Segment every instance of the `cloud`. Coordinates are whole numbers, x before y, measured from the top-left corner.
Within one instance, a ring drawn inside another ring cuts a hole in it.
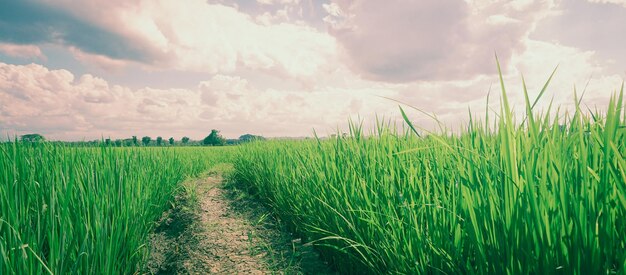
[[[572,0],[561,2],[557,7],[557,11],[540,22],[536,31],[531,34],[531,39],[542,40],[557,43],[587,51],[594,51],[597,55],[597,61],[603,63],[612,69],[612,73],[624,73],[626,69],[626,56],[624,52],[624,44],[626,44],[626,22],[626,8],[614,5],[625,1],[596,1]]]
[[[146,127],[155,127],[159,124],[171,125],[173,120],[183,117],[176,115],[176,111],[182,111],[183,106],[171,98],[175,91],[163,90],[149,90],[145,89],[133,90],[115,85],[111,85],[106,81],[88,74],[76,78],[71,72],[64,70],[51,70],[40,65],[32,64],[23,66],[0,63],[0,128],[18,133],[34,131],[68,139],[94,138],[100,134],[109,135],[118,131],[127,132],[145,123]],[[171,103],[155,112],[148,112],[149,117],[142,117],[141,109],[143,100],[147,98],[160,102]]]
[[[201,1],[190,1],[188,5],[180,5],[176,2],[168,1],[161,1],[152,7],[143,7],[146,14],[141,20],[154,21],[160,28],[161,34],[169,40],[165,50],[173,55],[172,64],[181,70],[202,71],[213,73],[230,73],[242,67],[295,77],[310,77],[321,71],[326,70],[333,64],[335,53],[335,42],[333,38],[310,27],[284,23],[273,25],[259,25],[249,16],[231,7],[216,5],[208,5]],[[137,32],[138,36],[150,37],[151,35],[145,32]]]
[[[256,0],[258,3],[266,5],[272,5],[276,4],[291,5],[297,4],[301,1],[299,0]]]
[[[295,136],[310,135],[313,129],[322,134],[334,132],[337,128],[346,130],[347,118],[361,117],[369,128],[377,115],[402,124],[395,102],[381,97],[393,98],[428,112],[433,112],[452,129],[458,129],[467,118],[468,106],[477,117],[483,117],[487,92],[492,84],[491,108],[497,110],[499,89],[497,75],[481,75],[463,80],[419,81],[395,84],[361,79],[345,68],[340,68],[333,74],[321,75],[308,92],[291,86],[276,88],[235,75],[218,74],[198,83],[195,87],[179,89],[130,88],[113,84],[101,78],[88,74],[77,76],[66,70],[52,70],[40,65],[11,65],[0,62],[0,130],[19,134],[38,132],[54,139],[76,139],[105,137],[122,138],[134,135],[165,136],[203,138],[211,129],[218,128],[228,137],[236,137],[247,132],[269,136]],[[574,84],[580,92],[592,76],[583,102],[592,108],[606,105],[609,95],[618,88],[623,78],[619,75],[609,73],[606,68],[596,62],[596,53],[542,41],[526,40],[524,47],[526,51],[512,58],[509,65],[502,67],[509,98],[518,112],[523,113],[523,99],[520,79],[523,72],[531,96],[536,96],[555,65],[562,64],[539,108],[543,108],[552,96],[555,103],[571,109]],[[409,112],[409,116],[417,125],[431,129],[437,128],[436,122],[417,112]],[[491,67],[496,65],[491,58]]]
[[[0,53],[3,53],[9,56],[24,58],[32,58],[45,60],[46,56],[44,55],[39,47],[32,45],[20,45],[16,44],[0,43]]]
[[[381,104],[379,99],[371,101],[373,97],[367,94],[384,94],[385,88],[379,85],[363,88],[319,88],[309,92],[294,90],[260,89],[238,76],[216,75],[190,89],[159,89],[147,88],[135,89],[111,84],[105,80],[89,74],[77,76],[66,70],[51,70],[38,64],[22,65],[11,65],[0,62],[0,129],[4,132],[19,134],[37,132],[54,139],[78,140],[104,137],[122,138],[134,135],[189,136],[200,139],[213,128],[220,129],[226,136],[233,137],[249,132],[272,136],[293,136],[310,135],[313,128],[323,131],[345,122],[349,116],[371,111],[382,110],[395,104]]]
[[[593,3],[610,4],[622,5],[622,6],[626,7],[626,1],[624,0],[586,0],[589,2]]]
[[[523,41],[537,19],[544,16],[544,11],[552,5],[550,1],[525,1],[526,3],[503,1],[475,1],[448,0],[410,1],[402,0],[388,1],[336,0],[324,6],[329,15],[324,19],[329,25],[331,34],[336,37],[345,50],[345,55],[354,71],[374,80],[404,82],[420,80],[434,80],[470,78],[478,74],[487,74],[494,73],[493,66],[490,66],[494,49],[505,64],[515,51],[523,51]]]
[[[102,54],[114,59],[121,59],[145,61],[148,56],[145,50],[138,47],[114,31],[105,29],[99,26],[78,18],[64,10],[49,6],[38,1],[30,0],[19,1],[5,0],[0,0],[0,38],[0,42],[16,44],[39,44],[52,43],[77,47],[86,52]]]
[[[528,87],[533,94],[537,95],[553,69],[558,65],[555,76],[551,82],[547,97],[554,97],[554,104],[565,108],[573,108],[575,88],[580,96],[586,88],[586,92],[582,102],[593,109],[597,106],[602,109],[606,106],[611,95],[618,90],[624,80],[623,74],[616,73],[597,61],[599,56],[596,52],[581,50],[577,48],[538,40],[527,40],[527,51],[513,58],[512,66],[509,70],[510,78],[509,83],[521,87],[519,75],[523,73],[527,80]],[[522,96],[521,91],[515,94],[521,103]],[[550,101],[546,99],[543,103],[544,108]]]
[[[94,65],[99,68],[103,69],[107,71],[117,71],[129,65],[130,62],[108,58],[106,55],[96,54],[92,54],[84,52],[78,48],[71,46],[73,47],[69,47],[69,50],[74,57],[79,61],[85,64],[90,65]]]
[[[257,19],[232,6],[208,3],[203,0],[187,0],[183,6],[179,1],[171,0],[141,1],[116,1],[32,0],[21,2],[2,0],[4,6],[0,15],[0,36],[12,43],[29,44],[54,43],[71,46],[82,53],[83,60],[100,64],[127,61],[139,62],[156,69],[166,68],[192,72],[219,73],[232,73],[241,67],[289,77],[306,79],[336,67],[336,41],[332,36],[300,23],[289,23],[289,15],[297,12],[295,6],[299,1],[275,1],[281,4],[290,4],[274,14],[260,15]],[[7,12],[16,9],[17,13]],[[103,56],[110,60],[103,61]],[[85,54],[92,55],[88,59]]]
[[[468,105],[479,117],[484,111],[487,92],[492,85],[492,107],[497,109],[499,86],[493,54],[495,49],[500,57],[510,100],[523,113],[520,75],[524,74],[532,97],[536,95],[554,66],[561,64],[545,98],[554,96],[556,103],[571,107],[574,85],[581,91],[591,76],[584,103],[601,106],[623,80],[623,49],[617,47],[620,37],[612,38],[597,31],[604,21],[593,21],[598,15],[607,20],[606,30],[620,34],[623,19],[621,6],[585,2],[472,0],[418,1],[395,0],[391,2],[334,0],[314,7],[327,11],[323,20],[330,33],[311,26],[322,23],[322,17],[315,23],[292,20],[301,5],[244,3],[267,13],[247,13],[238,5],[214,4],[201,0],[187,0],[185,6],[172,0],[138,1],[98,1],[30,0],[6,5],[23,8],[9,16],[4,9],[0,11],[0,52],[6,55],[27,57],[47,54],[51,60],[45,65],[11,65],[0,62],[0,132],[18,133],[39,132],[51,138],[70,139],[140,136],[146,135],[203,138],[212,128],[220,129],[225,136],[234,137],[248,132],[270,136],[298,136],[335,131],[337,125],[344,130],[348,117],[360,116],[366,122],[373,122],[375,115],[400,122],[396,102],[381,97],[392,98],[436,114],[453,129],[467,118]],[[59,44],[79,62],[105,68],[101,76],[75,73],[92,69],[57,62],[53,44]],[[416,112],[409,115],[417,124],[432,129],[438,125],[422,114]],[[108,71],[123,71],[123,78],[133,78],[132,87],[114,84],[122,82]],[[583,15],[583,23],[573,22]],[[8,30],[11,24],[18,26],[15,30]]]

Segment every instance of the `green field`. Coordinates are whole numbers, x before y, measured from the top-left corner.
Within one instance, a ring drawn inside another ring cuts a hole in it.
[[[408,130],[400,131],[382,123],[368,135],[358,125],[352,124],[349,135],[335,138],[294,141],[259,141],[235,147],[112,148],[108,147],[76,148],[57,144],[12,142],[0,144],[0,274],[67,274],[133,274],[141,272],[148,255],[148,236],[158,219],[188,178],[198,177],[218,163],[233,163],[234,169],[229,178],[236,187],[250,193],[270,207],[274,214],[298,237],[315,246],[337,270],[344,273],[445,274],[625,274],[626,264],[626,114],[621,93],[610,100],[607,109],[591,113],[579,105],[570,113],[547,109],[540,114],[515,118],[504,93],[499,115],[471,121],[461,133],[419,131],[405,115]],[[526,114],[537,113],[531,100],[527,99]]]
[[[243,147],[235,162],[235,178],[265,202],[296,232],[320,248],[325,256],[343,273],[447,274],[624,274],[626,270],[626,133],[622,95],[614,97],[603,112],[584,115],[579,104],[575,111],[568,114],[547,110],[541,115],[524,117],[516,122],[503,92],[501,115],[493,120],[472,121],[461,134],[433,133],[418,138],[409,121],[411,131],[399,132],[380,123],[373,135],[364,135],[358,125],[353,125],[350,136],[327,140],[268,142]],[[531,101],[527,99],[527,113],[533,113]]]
[[[227,160],[229,148],[73,148],[60,145],[32,143],[0,143],[0,274],[133,274],[141,270],[147,255],[147,237],[157,220],[181,187],[180,183],[188,178],[199,176],[213,165]]]

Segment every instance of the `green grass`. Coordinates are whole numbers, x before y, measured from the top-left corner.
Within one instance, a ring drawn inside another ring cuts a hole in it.
[[[75,148],[49,143],[27,143],[13,142],[0,144],[0,274],[132,274],[140,271],[147,257],[147,237],[157,220],[181,187],[181,182],[188,178],[197,176],[217,163],[228,161],[228,148]]]
[[[373,135],[364,135],[358,125],[352,125],[350,137],[326,140],[257,142],[241,147],[234,163],[234,178],[247,186],[299,235],[319,248],[335,265],[339,271],[348,273],[451,274],[626,274],[626,114],[623,108],[623,90],[612,98],[602,112],[584,112],[578,99],[575,110],[569,113],[549,108],[539,113],[534,108],[537,102],[526,98],[526,116],[516,122],[502,83],[501,109],[496,118],[486,117],[482,122],[471,120],[463,132],[454,134],[448,132],[430,133],[417,137],[417,125],[409,124],[406,132],[399,132],[380,122]]]

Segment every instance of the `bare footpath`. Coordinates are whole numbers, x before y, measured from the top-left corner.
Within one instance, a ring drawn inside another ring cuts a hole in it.
[[[239,191],[225,189],[222,176],[218,173],[214,173],[203,179],[189,182],[184,186],[195,190],[191,192],[184,192],[176,198],[170,210],[164,213],[150,239],[150,257],[143,273],[148,274],[334,274],[327,264],[321,260],[312,247],[301,243],[299,239],[295,239],[285,232],[272,219],[268,211],[257,203],[235,193]]]

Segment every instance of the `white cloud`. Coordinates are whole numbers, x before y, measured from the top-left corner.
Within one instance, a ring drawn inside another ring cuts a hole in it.
[[[586,0],[589,2],[594,3],[609,4],[607,3],[619,5],[626,7],[626,0]]]
[[[121,86],[111,85],[105,80],[87,74],[76,79],[73,74],[65,70],[50,70],[43,66],[34,64],[19,66],[0,63],[0,128],[20,133],[35,131],[65,139],[80,139],[84,137],[95,138],[104,135],[111,135],[121,132],[130,132],[134,129],[145,131],[144,127],[157,129],[159,124],[171,126],[173,120],[185,118],[175,113],[184,109],[184,104],[176,103],[179,98],[173,98],[175,91],[142,89],[134,91]],[[166,108],[155,109],[146,116],[142,112],[144,98],[163,104]]]
[[[497,110],[499,88],[497,75],[484,75],[464,80],[423,81],[395,84],[363,80],[345,68],[339,68],[332,74],[321,75],[307,93],[295,88],[256,88],[261,83],[252,82],[240,76],[218,74],[190,89],[155,89],[151,88],[133,89],[112,84],[103,79],[90,75],[75,76],[67,70],[52,70],[37,64],[22,66],[0,63],[0,129],[14,133],[38,132],[53,138],[74,139],[107,137],[121,138],[133,135],[168,136],[201,138],[214,128],[220,129],[226,136],[235,137],[248,132],[270,136],[291,136],[310,135],[314,129],[323,134],[333,132],[337,126],[345,130],[348,117],[360,116],[370,127],[375,115],[400,122],[396,102],[379,97],[384,96],[402,101],[425,111],[434,113],[451,128],[455,129],[467,120],[467,107],[479,116],[484,115],[485,99],[488,89],[492,85],[492,107]],[[591,81],[583,102],[591,107],[605,105],[611,93],[618,89],[623,77],[609,73],[596,61],[594,52],[541,41],[526,40],[523,51],[515,54],[509,65],[502,68],[511,103],[522,113],[523,100],[520,77],[524,73],[531,96],[535,96],[555,65],[561,65],[540,108],[544,107],[552,96],[556,103],[571,108],[574,84],[581,92],[590,76]],[[417,112],[409,112],[410,117],[419,125],[431,129],[437,126],[432,120]],[[490,66],[496,67],[492,57]]]
[[[449,0],[410,1],[400,0],[383,2],[358,0],[336,0],[324,6],[329,15],[325,19],[334,35],[342,45],[352,69],[368,78],[376,80],[406,82],[421,80],[463,79],[472,77],[478,74],[490,74],[495,72],[491,63],[493,52],[497,51],[503,62],[507,63],[513,52],[522,50],[525,37],[533,28],[536,21],[543,17],[554,4],[550,1],[526,1],[522,3],[507,1],[475,1]]]
[[[626,8],[611,4],[600,4],[604,1],[571,0],[559,2],[555,9],[557,11],[539,22],[535,31],[529,37],[533,39],[546,41],[580,49],[584,51],[592,51],[596,53],[595,60],[603,63],[603,66],[611,69],[611,73],[624,73],[626,69],[626,56],[624,52],[626,41],[626,36],[622,35],[626,32]],[[617,0],[611,2],[617,5]]]
[[[331,2],[331,3],[322,5],[323,8],[330,16],[337,17],[343,16],[343,12],[340,7],[337,3]]]
[[[109,71],[117,71],[129,65],[129,61],[118,60],[110,58],[104,55],[87,53],[75,47],[69,47],[69,50],[76,59],[81,62],[88,65],[93,65],[99,68]]]
[[[307,93],[297,90],[258,89],[239,76],[217,75],[191,89],[154,89],[150,88],[134,89],[110,84],[105,80],[88,74],[77,77],[65,70],[52,70],[40,65],[11,65],[0,62],[0,130],[15,133],[39,132],[51,138],[70,139],[97,138],[101,136],[119,138],[135,135],[188,136],[200,138],[213,128],[220,129],[227,136],[234,137],[249,132],[272,136],[289,136],[311,135],[313,128],[320,131],[333,130],[336,125],[345,123],[350,115],[365,113],[374,115],[377,110],[384,110],[395,105],[370,95],[392,92],[380,85],[360,88],[339,88],[319,87]]]
[[[453,128],[466,121],[468,106],[480,116],[485,109],[485,95],[492,84],[492,104],[497,105],[499,88],[494,57],[495,50],[502,61],[505,80],[511,101],[521,112],[523,103],[520,78],[523,72],[532,96],[536,95],[555,65],[561,65],[543,103],[554,95],[556,103],[571,107],[574,84],[581,91],[591,76],[591,80],[584,102],[591,106],[605,104],[611,92],[618,88],[623,78],[606,64],[601,52],[622,53],[623,49],[600,39],[592,40],[613,47],[606,50],[555,42],[528,36],[533,30],[545,28],[542,18],[568,15],[566,10],[577,10],[576,15],[595,5],[583,0],[569,9],[557,5],[560,1],[503,1],[499,0],[433,1],[403,1],[389,2],[337,0],[318,6],[328,14],[317,18],[330,28],[330,34],[291,19],[298,6],[266,7],[272,11],[252,16],[230,6],[208,3],[202,0],[188,0],[184,6],[172,0],[144,1],[89,1],[77,6],[75,1],[61,0],[50,3],[72,12],[78,17],[116,33],[144,49],[152,59],[143,61],[147,66],[132,64],[135,70],[171,70],[177,73],[202,72],[182,88],[155,89],[146,75],[142,75],[145,83],[128,88],[90,74],[76,75],[66,70],[52,70],[40,65],[17,66],[0,63],[0,129],[17,133],[39,132],[53,138],[76,139],[109,136],[120,138],[133,135],[168,136],[201,138],[215,127],[231,138],[248,132],[270,136],[290,136],[309,135],[314,128],[322,133],[334,131],[336,126],[344,127],[348,117],[360,115],[366,123],[373,122],[376,114],[398,122],[397,103],[380,97],[387,96],[435,114]],[[110,70],[122,70],[130,62],[72,47],[68,49],[78,61]],[[547,29],[548,35],[558,30],[573,37],[581,33],[592,33],[600,23],[576,25],[569,19]],[[409,116],[422,126],[436,128],[434,121],[416,111]],[[37,46],[28,45],[12,51],[28,56],[44,55]],[[0,50],[6,54],[13,48],[1,44]],[[610,17],[621,23],[619,12]],[[613,36],[597,36],[606,40]]]
[[[491,25],[500,25],[513,24],[517,24],[521,23],[520,20],[509,17],[506,16],[501,14],[496,14],[498,15],[492,15],[487,17],[487,23]]]
[[[537,40],[525,40],[523,51],[514,53],[508,65],[502,67],[504,80],[510,102],[519,116],[523,116],[525,111],[521,77],[524,75],[531,99],[537,96],[554,68],[560,65],[545,94],[535,110],[539,111],[547,107],[552,99],[555,106],[561,106],[561,112],[567,110],[572,111],[574,107],[574,86],[580,97],[586,86],[586,91],[582,103],[594,111],[597,106],[600,111],[605,108],[612,93],[618,90],[624,78],[618,74],[613,74],[599,63],[595,52]],[[458,81],[422,81],[407,83],[394,87],[398,92],[394,98],[427,112],[436,114],[445,125],[456,130],[468,121],[468,108],[470,108],[476,120],[484,118],[485,112],[486,97],[491,87],[490,105],[492,110],[500,112],[499,101],[501,92],[498,75],[485,75]],[[409,116],[416,124],[429,129],[436,129],[438,125],[433,120],[418,112],[414,112],[408,107]],[[497,67],[492,56],[490,66]]]
[[[46,58],[39,47],[34,45],[23,45],[4,43],[0,43],[0,52],[10,56],[16,57],[27,58],[33,58],[45,60]]]
[[[624,80],[622,75],[612,73],[598,61],[595,51],[584,51],[576,48],[543,41],[527,40],[527,50],[514,58],[512,62],[511,75],[509,82],[519,87],[519,77],[515,80],[515,74],[524,74],[528,82],[528,86],[537,94],[553,69],[558,65],[557,71],[554,78],[551,82],[548,96],[554,96],[554,104],[565,107],[572,107],[574,100],[574,88],[576,88],[580,97],[588,82],[587,90],[583,102],[591,107],[596,106],[606,106],[611,94],[616,91]],[[521,94],[517,93],[517,97],[521,99]],[[548,100],[544,101],[547,106]]]
[[[242,67],[298,78],[307,78],[334,65],[336,58],[336,42],[332,36],[301,24],[286,23],[290,9],[279,10],[273,15],[262,16],[256,19],[240,11],[235,7],[208,3],[202,0],[187,0],[183,6],[179,1],[169,0],[127,2],[117,1],[93,1],[82,6],[71,0],[48,2],[67,10],[77,16],[117,33],[145,49],[153,58],[147,62],[157,68],[172,67],[181,70],[212,73],[231,73]]]
[[[256,0],[258,3],[266,5],[272,5],[276,4],[289,5],[299,4],[300,0]]]

